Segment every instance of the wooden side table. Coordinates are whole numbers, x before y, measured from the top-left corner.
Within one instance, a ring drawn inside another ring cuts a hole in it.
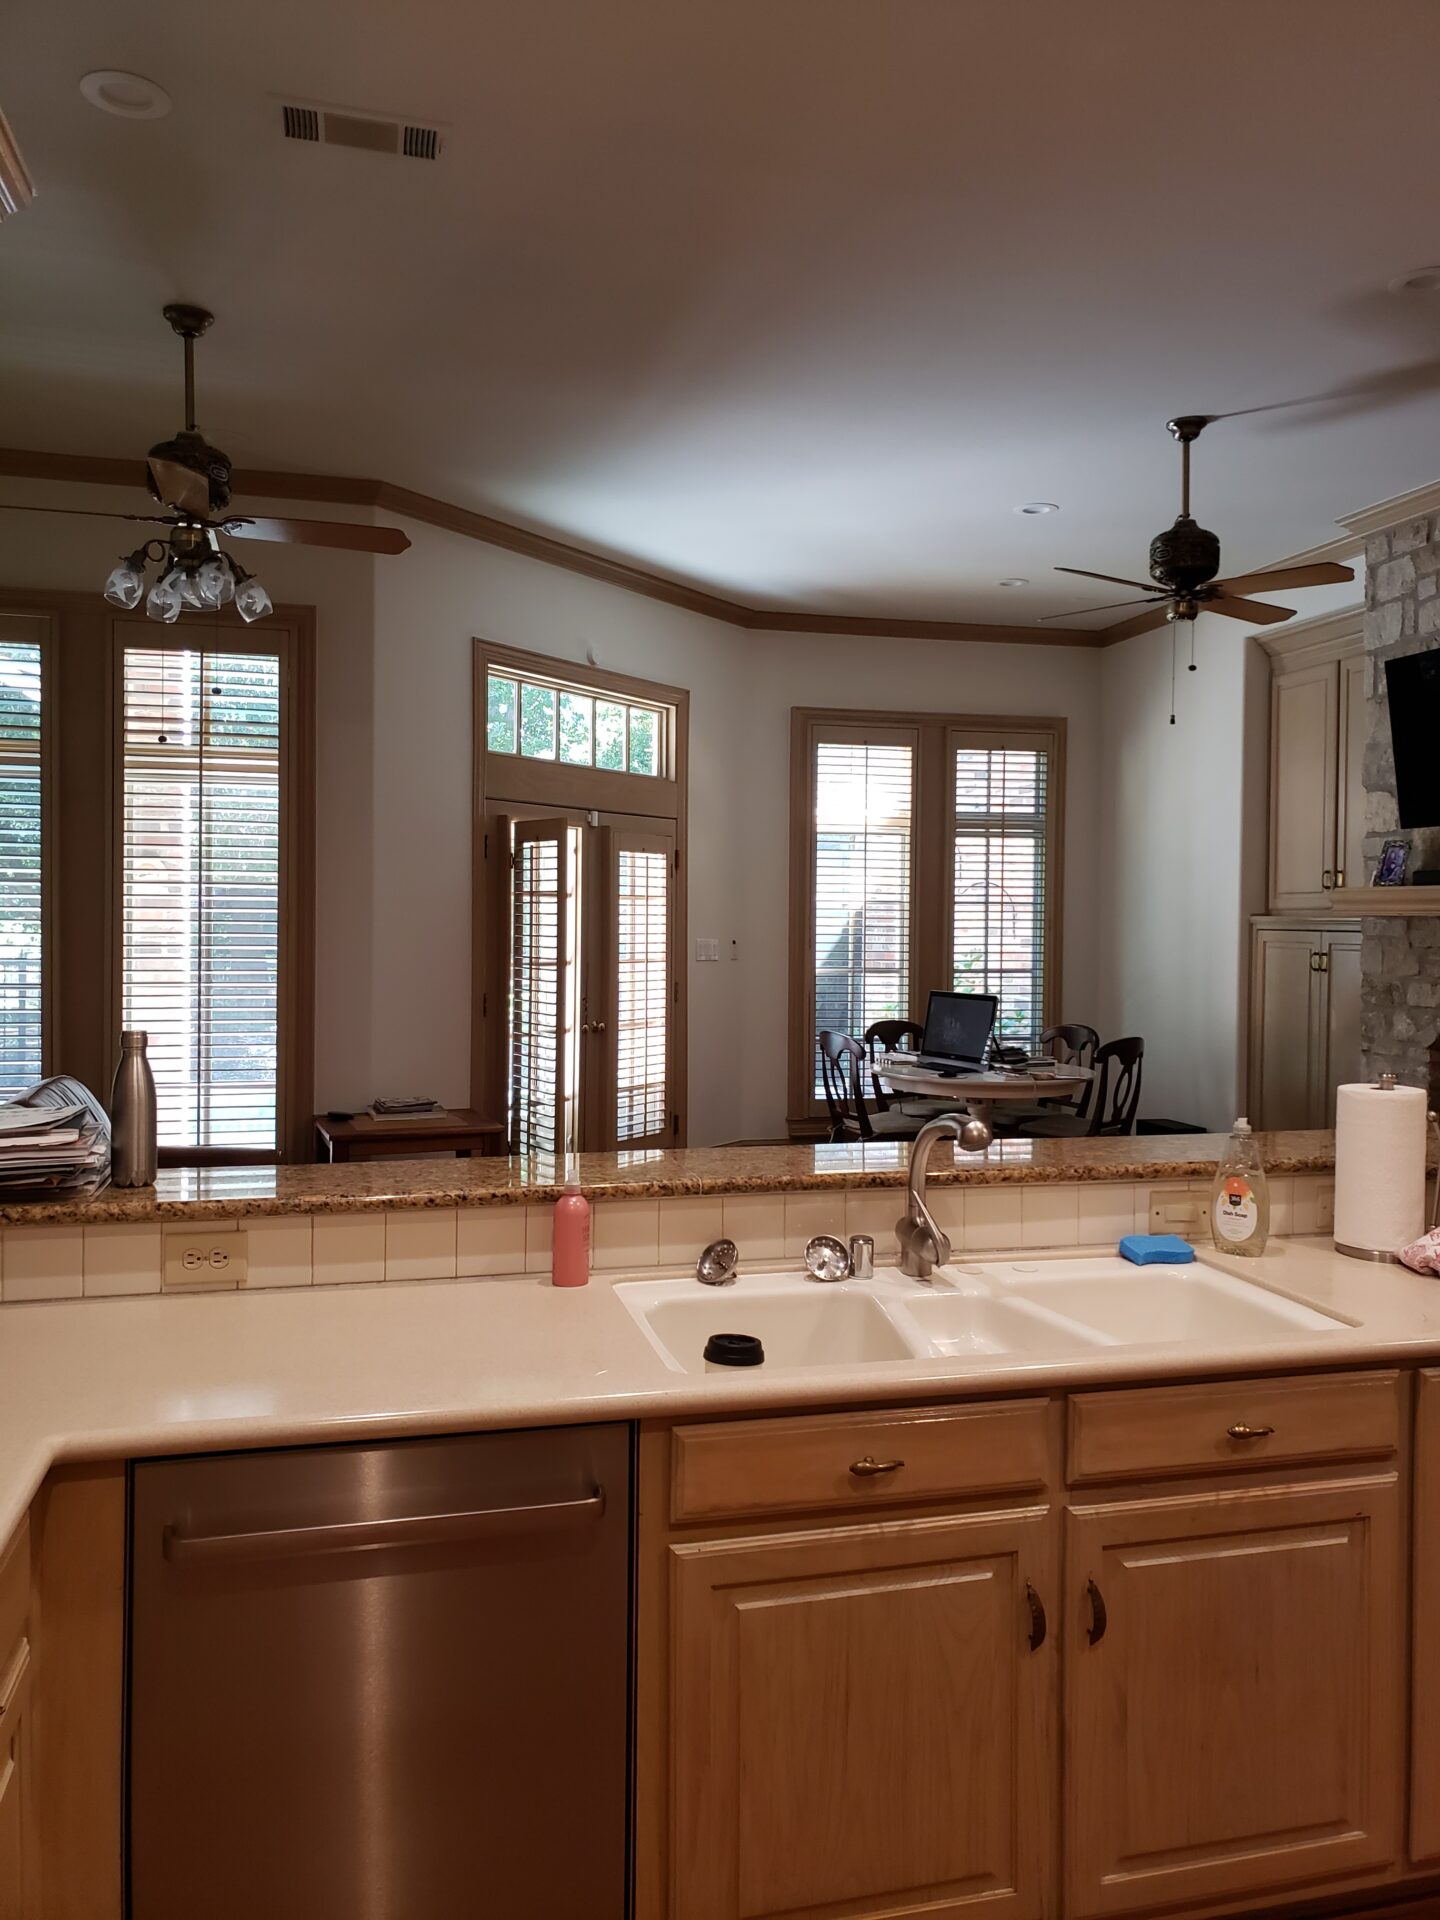
[[[362,1113],[347,1120],[336,1120],[322,1114],[315,1116],[318,1159],[332,1163],[363,1161],[411,1155],[421,1156],[454,1153],[459,1157],[500,1157],[507,1151],[504,1123],[468,1108],[421,1116],[388,1116],[378,1118]]]

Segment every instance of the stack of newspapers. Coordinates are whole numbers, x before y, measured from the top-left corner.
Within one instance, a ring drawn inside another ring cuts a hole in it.
[[[82,1084],[67,1077],[44,1081],[18,1101],[0,1104],[0,1195],[21,1192],[37,1198],[90,1188],[107,1178],[110,1159],[110,1128],[104,1109]]]

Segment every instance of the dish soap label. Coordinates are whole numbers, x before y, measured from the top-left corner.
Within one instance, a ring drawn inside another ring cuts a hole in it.
[[[1259,1211],[1253,1190],[1244,1176],[1233,1175],[1224,1178],[1214,1205],[1214,1230],[1218,1239],[1228,1242],[1238,1242],[1250,1239],[1258,1228]]]
[[[1247,1119],[1240,1117],[1236,1122],[1212,1187],[1211,1220],[1216,1248],[1233,1254],[1258,1255],[1263,1252],[1268,1238],[1270,1206],[1267,1181],[1256,1142]]]

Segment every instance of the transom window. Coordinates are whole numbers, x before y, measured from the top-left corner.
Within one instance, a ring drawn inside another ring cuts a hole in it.
[[[665,730],[660,709],[624,700],[600,690],[543,679],[509,675],[491,670],[487,683],[487,750],[534,760],[656,777],[663,777]]]

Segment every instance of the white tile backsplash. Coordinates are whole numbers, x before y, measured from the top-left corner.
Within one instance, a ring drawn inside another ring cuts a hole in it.
[[[787,1259],[802,1260],[807,1242],[817,1234],[829,1234],[841,1239],[844,1233],[845,1213],[845,1197],[843,1192],[815,1192],[788,1193],[784,1196],[785,1212],[784,1251]]]
[[[905,1197],[903,1189],[850,1189],[845,1198],[843,1239],[858,1234],[868,1235],[874,1241],[874,1258],[877,1265],[894,1263],[898,1256],[896,1225],[904,1209]],[[932,1208],[942,1190],[938,1188],[931,1193]],[[941,1220],[942,1231],[951,1231]]]
[[[383,1281],[385,1277],[386,1219],[383,1212],[370,1211],[356,1214],[325,1214],[313,1216],[313,1238],[312,1251],[314,1284],[359,1284]]]
[[[969,1187],[965,1194],[963,1248],[965,1252],[996,1250],[1018,1247],[1021,1243],[1022,1219],[1021,1187],[1017,1184]]]
[[[386,1211],[386,1231],[385,1272],[386,1280],[418,1280],[454,1278],[456,1273],[457,1212],[455,1208]]]
[[[736,1243],[743,1268],[764,1261],[783,1260],[785,1247],[785,1195],[777,1193],[746,1193],[722,1196],[722,1230],[725,1236]]]
[[[86,1298],[158,1293],[161,1289],[162,1233],[159,1224],[137,1223],[113,1223],[83,1228],[83,1290]]]
[[[525,1271],[550,1273],[552,1265],[554,1202],[541,1202],[525,1206]],[[594,1223],[592,1214],[592,1241]]]
[[[591,1223],[591,1269],[605,1270],[657,1265],[661,1202],[657,1199],[631,1200],[603,1200],[593,1204]]]
[[[1079,1186],[1077,1192],[1077,1223],[1079,1245],[1093,1247],[1115,1247],[1122,1236],[1136,1231],[1135,1187],[1125,1184],[1098,1183]]]
[[[1079,1240],[1078,1211],[1078,1193],[1076,1187],[1036,1185],[1021,1187],[1021,1246],[1025,1248],[1060,1247],[1076,1246]]]
[[[83,1291],[83,1232],[79,1226],[15,1226],[5,1229],[3,1297],[8,1302],[79,1298]]]
[[[692,1267],[708,1245],[723,1236],[723,1204],[721,1196],[683,1195],[661,1200],[658,1209],[658,1261],[661,1266],[679,1265]]]
[[[488,1207],[464,1207],[458,1211],[456,1272],[460,1277],[519,1274],[526,1270],[526,1207],[522,1204]]]
[[[249,1218],[245,1221],[248,1265],[245,1286],[250,1291],[311,1285],[313,1240],[311,1215]]]

